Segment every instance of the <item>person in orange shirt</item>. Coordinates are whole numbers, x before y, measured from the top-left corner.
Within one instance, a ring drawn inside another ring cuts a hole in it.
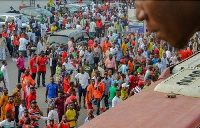
[[[109,37],[106,37],[106,39],[104,43],[103,44],[103,50],[104,54],[105,54],[109,46],[111,47],[111,43],[109,41]]]
[[[70,128],[70,124],[71,123],[67,122],[67,117],[68,116],[64,115],[63,114],[61,122],[59,123],[58,128]]]
[[[66,59],[68,56],[67,52],[67,48],[65,47],[63,48],[62,57],[62,65],[65,61],[65,57]]]
[[[1,120],[4,120],[6,116],[5,108],[8,102],[8,90],[9,89],[5,88],[4,87],[3,94],[0,99],[1,115]]]
[[[36,83],[35,82],[32,78],[30,72],[30,70],[28,69],[26,69],[24,74],[22,76],[22,87],[23,89],[26,85],[25,80],[29,80],[30,81],[30,85],[35,86]]]
[[[134,63],[133,58],[130,58],[128,62],[129,70],[130,68],[131,73],[133,73],[134,67]]]
[[[2,37],[8,38],[8,34],[6,29],[4,29],[4,31],[2,33]]]
[[[10,113],[14,116],[12,117],[15,117],[15,108],[14,103],[13,96],[9,96],[8,98],[8,102],[6,106],[5,107],[5,113]]]
[[[88,42],[88,47],[91,47],[94,43],[94,38],[92,36]]]
[[[96,114],[99,115],[100,113],[99,114],[100,110],[104,112],[105,111],[102,106],[102,104],[100,103],[103,97],[105,90],[105,85],[102,81],[101,83],[101,78],[99,75],[97,78],[97,84],[95,85],[94,98],[96,99],[97,105],[97,110]]]
[[[10,30],[10,34],[11,33],[13,32],[13,28],[15,28],[14,18],[13,20],[12,18],[12,21],[8,26]]]
[[[54,123],[54,118],[50,118],[49,121],[49,125],[48,125],[43,128],[57,128],[57,127]]]
[[[95,80],[93,79],[91,79],[91,83],[87,88],[87,90],[85,99],[87,108],[87,111],[89,109],[93,109],[92,103],[94,98],[94,92],[95,86],[94,88],[95,82]]]

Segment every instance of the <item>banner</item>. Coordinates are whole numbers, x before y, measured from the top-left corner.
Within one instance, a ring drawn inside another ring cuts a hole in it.
[[[138,33],[142,34],[143,33],[144,35],[146,27],[145,26],[145,22],[143,21],[141,22],[137,20],[136,15],[136,9],[129,9],[128,12],[128,16],[129,26],[128,24],[129,28],[129,32]]]

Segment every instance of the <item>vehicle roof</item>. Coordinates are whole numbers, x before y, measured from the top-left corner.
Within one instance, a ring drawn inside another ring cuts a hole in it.
[[[0,13],[0,15],[9,16],[18,16],[23,14],[13,13]]]
[[[68,30],[63,30],[56,32],[53,33],[55,34],[51,34],[51,36],[54,35],[69,36],[80,32],[84,32],[84,30],[80,31],[81,30],[71,29],[66,29]]]
[[[25,8],[20,9],[23,10],[46,10],[42,8],[37,8],[27,7]]]

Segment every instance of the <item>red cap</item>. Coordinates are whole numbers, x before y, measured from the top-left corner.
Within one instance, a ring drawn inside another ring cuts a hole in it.
[[[25,72],[30,72],[30,70],[28,69],[26,69]]]
[[[108,75],[108,73],[106,72],[104,72],[104,75]]]
[[[120,63],[124,63],[124,59],[122,59],[121,58]]]
[[[142,50],[140,49],[138,49],[138,52],[142,52]]]
[[[142,58],[141,63],[146,62],[146,61],[147,60],[143,59]]]
[[[138,84],[138,86],[140,86],[144,85],[144,81],[139,81]]]

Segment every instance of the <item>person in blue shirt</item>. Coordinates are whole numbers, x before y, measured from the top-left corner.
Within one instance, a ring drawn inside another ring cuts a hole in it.
[[[120,46],[116,46],[118,47],[118,51],[117,49],[114,55],[116,59],[116,64],[117,68],[118,68],[120,61],[123,56],[123,52]]]
[[[54,82],[54,78],[52,76],[50,79],[50,83],[46,85],[46,98],[45,102],[47,103],[47,115],[49,111],[49,109],[50,104],[53,104],[57,96],[58,88],[58,84]]]

